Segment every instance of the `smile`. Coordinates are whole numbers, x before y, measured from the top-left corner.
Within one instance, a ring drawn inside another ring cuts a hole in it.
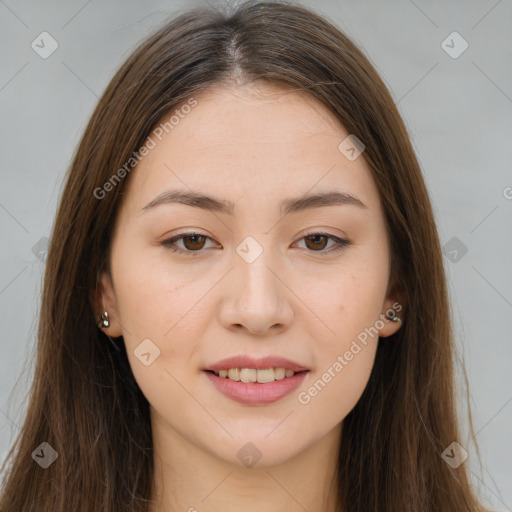
[[[291,377],[296,374],[294,371],[280,367],[276,368],[259,369],[247,368],[232,368],[218,371],[213,373],[222,378],[227,378],[233,381],[241,381],[245,383],[254,382],[263,383],[267,383]]]

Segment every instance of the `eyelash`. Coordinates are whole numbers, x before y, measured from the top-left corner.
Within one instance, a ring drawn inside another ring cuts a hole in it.
[[[196,251],[179,249],[175,246],[175,242],[191,236],[199,236],[211,240],[210,237],[194,232],[187,232],[189,233],[184,233],[163,241],[161,243],[165,248],[173,252],[190,255],[194,257],[199,255],[205,251],[201,249]],[[302,240],[309,237],[318,236],[326,237],[334,241],[336,245],[334,249],[317,251],[312,250],[309,252],[318,253],[322,256],[338,252],[348,246],[352,244],[352,242],[323,232],[314,232],[306,235],[299,240]]]

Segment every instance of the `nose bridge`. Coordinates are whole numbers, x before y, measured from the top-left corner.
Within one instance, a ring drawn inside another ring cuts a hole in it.
[[[275,307],[279,301],[279,295],[282,291],[278,290],[278,281],[273,273],[270,269],[277,264],[271,261],[271,250],[266,249],[253,261],[247,261],[242,258],[237,263],[235,267],[238,300],[242,306],[247,305],[253,310],[266,308],[275,310]]]
[[[283,326],[291,321],[292,313],[291,306],[288,301],[287,289],[275,275],[279,275],[280,264],[274,256],[272,249],[248,237],[237,248],[234,272],[232,274],[228,292],[228,315],[223,319],[231,324],[241,324],[251,331],[263,333],[269,328],[277,324]],[[270,237],[266,237],[266,242],[270,243]]]

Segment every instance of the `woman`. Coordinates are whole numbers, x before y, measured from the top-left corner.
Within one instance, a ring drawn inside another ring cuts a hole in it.
[[[360,512],[484,510],[471,487],[457,420],[452,361],[454,345],[442,255],[428,193],[402,120],[382,81],[364,55],[330,22],[300,5],[247,2],[228,15],[204,8],[192,10],[167,23],[128,58],[106,89],[79,144],[59,206],[48,255],[41,312],[36,370],[25,424],[8,458],[12,461],[0,501],[3,511],[136,511],[291,510]]]

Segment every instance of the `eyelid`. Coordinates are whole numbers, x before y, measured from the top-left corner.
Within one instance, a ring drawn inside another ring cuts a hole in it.
[[[346,237],[341,237],[328,232],[317,228],[317,229],[306,233],[299,237],[297,241],[298,242],[310,236],[323,236],[334,241],[335,245],[328,250],[314,251],[306,251],[313,254],[317,253],[321,256],[326,256],[330,254],[336,253],[353,244],[353,242]]]
[[[299,242],[310,236],[322,236],[332,240],[335,242],[334,248],[327,250],[315,251],[311,250],[307,251],[313,254],[317,253],[322,256],[335,253],[354,243],[347,238],[343,238],[323,230],[320,228],[316,228],[300,236],[295,243]],[[200,249],[196,251],[186,250],[172,246],[178,241],[189,236],[198,236],[203,237],[218,244],[210,236],[197,231],[187,231],[174,235],[158,243],[171,251],[188,255],[197,256],[204,253],[205,249]]]
[[[202,254],[206,251],[202,249],[197,251],[185,250],[174,246],[179,241],[189,236],[199,236],[216,243],[211,236],[202,233],[198,231],[187,231],[185,232],[179,233],[169,238],[167,238],[158,243],[158,245],[161,245],[165,248],[173,252],[196,256]]]

